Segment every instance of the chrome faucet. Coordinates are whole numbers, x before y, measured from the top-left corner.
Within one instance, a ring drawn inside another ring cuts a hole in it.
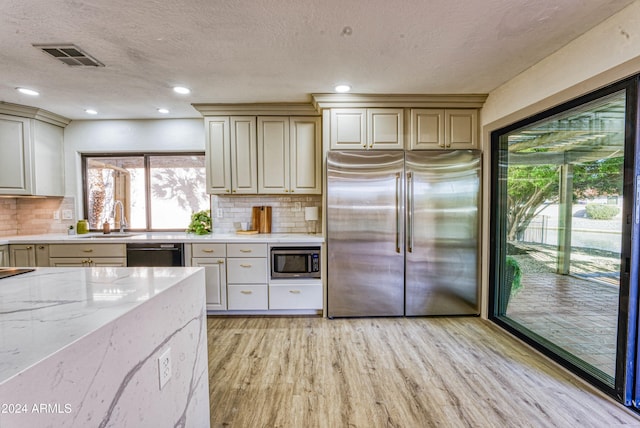
[[[116,200],[114,204],[114,209],[113,207],[114,215],[115,217],[115,211],[118,205],[120,206],[120,233],[124,233],[124,228],[128,226],[124,211],[124,207],[123,203],[119,200]]]

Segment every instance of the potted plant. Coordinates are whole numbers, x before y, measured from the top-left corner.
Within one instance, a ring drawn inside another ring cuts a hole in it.
[[[499,303],[499,315],[505,315],[510,297],[516,295],[522,287],[522,272],[518,262],[513,256],[507,256],[505,260],[505,272],[504,283],[500,289],[501,293]]]
[[[194,233],[198,235],[203,235],[212,233],[212,221],[211,216],[209,210],[201,210],[203,211],[196,212],[191,215],[191,221],[186,231],[188,233]]]

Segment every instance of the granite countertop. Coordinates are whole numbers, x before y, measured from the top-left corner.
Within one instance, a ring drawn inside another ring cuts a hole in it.
[[[99,242],[110,243],[147,242],[186,243],[224,243],[228,242],[275,243],[324,243],[324,237],[319,234],[309,234],[279,233],[246,235],[233,233],[221,234],[198,235],[181,232],[129,232],[121,236],[116,232],[106,236],[101,233],[92,233],[81,235],[53,234],[8,236],[0,238],[0,245],[26,243],[40,243],[44,244],[61,243],[75,243],[90,242],[95,243]]]
[[[39,268],[32,272],[25,273],[0,280],[0,384],[63,348],[116,319],[179,283],[203,268],[108,268]]]

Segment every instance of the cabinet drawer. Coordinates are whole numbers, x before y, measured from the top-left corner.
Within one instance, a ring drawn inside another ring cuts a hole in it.
[[[266,283],[261,285],[228,285],[228,310],[264,310],[268,309],[268,291]]]
[[[267,244],[237,244],[227,244],[227,257],[267,257]]]
[[[201,257],[215,257],[217,258],[222,257],[226,257],[226,245],[223,243],[213,243],[211,244],[192,244],[192,257],[196,258]]]
[[[229,258],[227,261],[227,280],[229,284],[262,284],[267,282],[267,258]]]
[[[322,299],[323,295],[322,290],[322,283],[318,284],[303,284],[277,285],[269,284],[269,309],[323,309]]]
[[[110,244],[49,244],[49,257],[55,258],[56,257],[126,257],[126,244],[121,244],[114,243]]]

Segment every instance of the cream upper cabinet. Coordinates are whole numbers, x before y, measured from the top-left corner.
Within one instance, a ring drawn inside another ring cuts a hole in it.
[[[322,189],[321,176],[320,118],[303,116],[281,117],[258,117],[258,192],[266,194],[288,194],[292,193],[309,194],[320,194]]]
[[[403,108],[371,108],[367,109],[357,108],[332,108],[330,116],[330,145],[332,150],[341,149],[404,149],[404,119]]]
[[[476,109],[411,109],[411,131],[410,150],[449,149],[478,149],[478,113]]]
[[[63,137],[63,128],[52,124],[29,118],[0,114],[0,194],[15,195],[64,196]]]
[[[224,117],[205,117],[206,133],[206,148],[205,155],[206,159],[207,185],[208,192],[214,194],[257,194],[257,174],[256,117],[235,116],[229,117]]]

